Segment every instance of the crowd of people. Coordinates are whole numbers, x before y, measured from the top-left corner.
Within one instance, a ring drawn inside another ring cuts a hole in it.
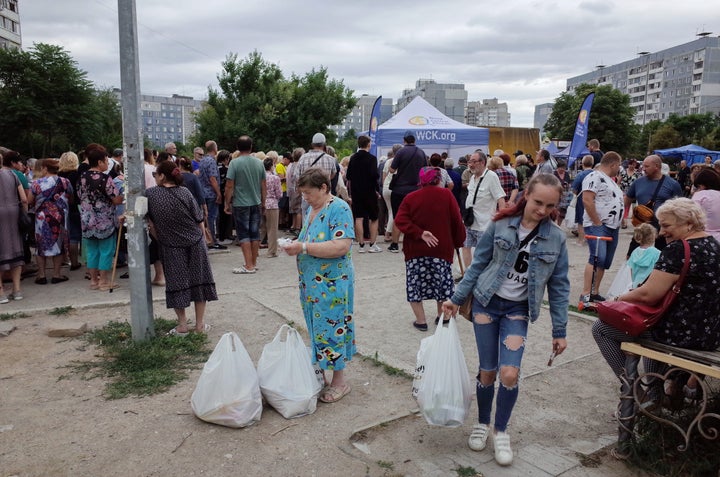
[[[720,302],[715,294],[720,246],[720,172],[704,164],[690,168],[681,162],[676,179],[664,174],[662,158],[651,154],[642,161],[624,160],[617,152],[602,153],[598,140],[588,141],[589,154],[571,166],[542,149],[533,156],[516,150],[514,158],[500,149],[490,155],[480,149],[455,160],[446,153],[426,154],[411,131],[380,160],[371,153],[371,138],[360,135],[355,153],[339,160],[321,132],[313,136],[309,150],[298,148],[286,154],[255,152],[252,137],[241,135],[232,151],[220,149],[212,139],[194,149],[192,158],[177,155],[177,148],[170,142],[162,152],[144,150],[150,261],[154,269],[152,284],[165,289],[166,306],[175,311],[178,321],[171,335],[207,331],[205,304],[218,298],[208,252],[238,245],[243,259],[232,272],[239,275],[257,274],[261,249],[272,259],[282,251],[296,258],[300,302],[310,337],[313,359],[326,374],[319,400],[334,404],[352,391],[346,368],[356,351],[353,253],[404,253],[406,298],[414,317],[412,327],[423,333],[429,329],[422,301],[436,302],[435,325],[453,318],[468,299],[478,352],[477,393],[478,417],[467,442],[471,450],[482,451],[491,437],[497,463],[510,466],[514,458],[507,427],[519,395],[519,377],[529,323],[539,319],[542,300],[548,299],[552,329],[549,343],[554,357],[565,350],[570,293],[567,225],[589,251],[580,303],[603,301],[600,289],[605,271],[611,268],[621,229],[632,219],[635,239],[625,255],[632,272],[631,290],[617,299],[647,304],[658,300],[673,284],[682,265],[681,240],[691,242],[692,262],[690,276],[672,310],[646,338],[688,348],[711,349],[720,345]],[[92,143],[77,155],[69,151],[57,159],[40,159],[31,170],[17,152],[2,149],[0,177],[0,270],[13,289],[0,291],[0,303],[23,299],[21,277],[33,273],[38,286],[68,281],[62,267],[76,270],[85,264],[90,290],[110,290],[118,285],[110,272],[128,260],[123,235],[124,202],[123,152]],[[619,377],[622,371],[620,343],[631,338],[598,321],[592,332],[604,357]],[[193,329],[185,312],[192,303],[196,315]],[[636,211],[642,207],[651,211],[645,219]],[[463,276],[453,276],[456,259]],[[277,240],[283,228],[291,240]],[[33,227],[22,226],[29,212]]]

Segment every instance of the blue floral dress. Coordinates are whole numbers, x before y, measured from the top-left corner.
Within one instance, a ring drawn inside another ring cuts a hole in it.
[[[35,232],[37,247],[37,255],[45,257],[50,257],[62,254],[67,248],[68,241],[67,224],[67,218],[69,214],[69,198],[73,191],[72,187],[67,179],[54,175],[50,175],[37,179],[31,184],[31,191],[35,199]]]
[[[312,345],[313,354],[321,369],[328,370],[342,370],[356,351],[354,325],[352,318],[354,302],[354,270],[350,251],[340,258],[320,258],[305,254],[297,255],[297,261],[301,304]],[[309,221],[310,211],[306,216],[302,229],[299,235],[299,240],[312,243],[340,239],[354,239],[353,217],[349,205],[341,199],[333,198],[316,216],[312,222]]]

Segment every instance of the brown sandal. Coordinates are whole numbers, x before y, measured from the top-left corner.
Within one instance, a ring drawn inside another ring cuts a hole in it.
[[[328,403],[333,403],[338,401],[351,392],[351,387],[348,383],[341,387],[330,386],[326,388],[319,398],[321,402]]]

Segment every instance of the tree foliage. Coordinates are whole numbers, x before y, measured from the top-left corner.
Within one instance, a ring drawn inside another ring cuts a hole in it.
[[[220,147],[234,149],[237,138],[244,133],[252,136],[257,149],[289,150],[299,145],[307,147],[314,133],[323,132],[330,141],[334,136],[327,126],[340,123],[354,105],[355,101],[350,90],[346,88],[341,80],[329,79],[326,68],[314,69],[302,76],[294,75],[286,79],[278,66],[265,60],[256,50],[244,59],[238,59],[238,54],[230,53],[222,64],[222,71],[218,74],[219,90],[209,88],[207,106],[196,115],[197,131],[193,138],[193,143],[201,143],[209,139],[215,139]]]
[[[620,92],[609,85],[598,86],[586,84],[582,84],[577,87],[574,92],[563,92],[556,100],[552,111],[548,119],[544,129],[553,138],[564,140],[572,140],[579,110],[585,97],[591,92],[596,92],[592,107],[588,127],[588,139],[595,138],[599,140],[604,151],[613,150],[625,155],[632,147],[640,129],[633,122],[634,111],[630,105],[629,96]]]
[[[37,157],[45,157],[101,139],[109,138],[118,133],[119,109],[107,92],[98,92],[93,89],[93,85],[87,78],[87,73],[79,69],[74,59],[60,46],[37,43],[30,49],[25,51],[14,49],[0,49],[0,102],[3,106],[3,113],[0,117],[0,144]]]

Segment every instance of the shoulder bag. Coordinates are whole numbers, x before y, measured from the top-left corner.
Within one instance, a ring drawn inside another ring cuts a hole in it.
[[[600,320],[632,337],[638,336],[655,325],[661,318],[679,294],[687,274],[690,263],[690,249],[687,241],[683,240],[685,260],[678,280],[665,295],[661,302],[653,306],[621,301],[607,301],[595,303]]]
[[[474,222],[474,213],[473,208],[476,201],[477,195],[482,182],[484,178],[487,173],[487,169],[484,174],[481,176],[476,188],[473,198],[472,206],[466,207],[463,213],[463,222],[466,227],[472,226]]]
[[[656,188],[650,201],[643,205],[639,204],[633,209],[632,224],[636,227],[643,223],[650,223],[654,217],[654,207],[657,196],[665,178],[663,174]]]
[[[19,210],[18,221],[18,228],[21,235],[31,234],[34,230],[34,222],[28,213],[24,210],[22,202],[18,194],[18,206]],[[21,184],[14,172],[11,172],[12,176],[14,179],[16,189]]]

